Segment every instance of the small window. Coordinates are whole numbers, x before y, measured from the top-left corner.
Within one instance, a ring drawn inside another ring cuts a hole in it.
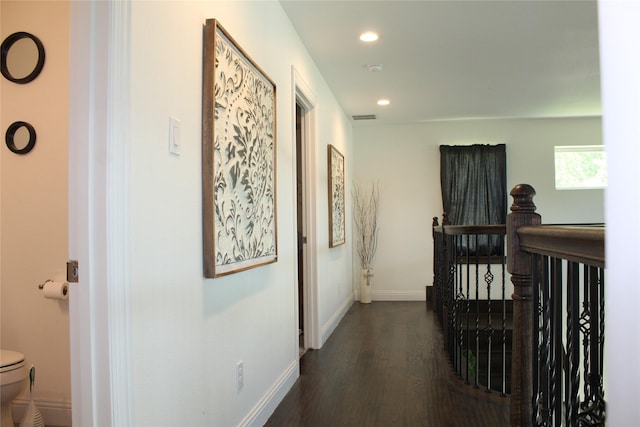
[[[557,190],[582,189],[601,189],[607,187],[607,178],[606,153],[603,146],[597,146],[554,146],[555,170],[555,186]]]

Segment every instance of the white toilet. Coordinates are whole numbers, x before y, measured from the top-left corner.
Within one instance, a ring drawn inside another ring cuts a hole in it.
[[[14,423],[12,413],[12,401],[21,394],[28,384],[28,370],[25,365],[25,356],[21,353],[9,350],[0,350],[0,406],[1,410],[0,427],[13,427]]]

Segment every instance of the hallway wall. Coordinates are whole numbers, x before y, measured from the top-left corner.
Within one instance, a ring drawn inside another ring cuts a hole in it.
[[[323,333],[331,331],[353,299],[351,279],[352,253],[349,245],[328,249],[327,144],[334,144],[346,157],[347,182],[351,182],[353,155],[351,126],[277,2],[131,2],[131,73],[130,209],[133,399],[135,426],[262,425],[270,407],[297,376],[297,351],[295,189],[295,155],[292,65],[317,98],[317,139],[314,155],[318,262],[317,270],[319,325]],[[204,280],[202,262],[201,133],[203,28],[206,18],[216,18],[247,53],[277,85],[277,180],[278,262],[220,278]],[[169,116],[181,120],[181,156],[171,155],[168,149]],[[244,362],[244,389],[236,389],[236,364]],[[351,227],[347,224],[347,242],[351,240]]]
[[[635,219],[640,205],[640,144],[640,131],[638,95],[640,91],[640,58],[637,54],[636,40],[640,37],[640,4],[636,2],[614,2],[600,1],[599,7],[600,41],[602,78],[604,139],[607,147],[609,174],[609,189],[606,193],[606,204],[607,228],[606,232],[607,282],[605,293],[606,332],[604,362],[607,424],[613,426],[630,426],[638,424],[640,417],[640,406],[636,397],[640,380],[640,366],[637,362],[637,356],[640,352],[640,330],[629,326],[636,324],[640,292],[637,282],[640,272],[640,223]]]
[[[373,292],[374,300],[401,300],[424,299],[426,285],[432,284],[433,253],[431,227],[433,216],[442,217],[442,202],[440,190],[440,164],[439,145],[496,144],[505,143],[507,152],[507,193],[518,183],[530,183],[538,193],[534,200],[544,223],[581,222],[604,222],[604,190],[555,191],[553,146],[558,145],[602,145],[601,118],[567,118],[563,119],[499,120],[477,120],[384,126],[370,124],[354,127],[355,179],[365,185],[379,180],[382,193],[379,246],[374,262],[375,274]],[[354,276],[358,271],[357,256],[354,255]],[[508,207],[513,202],[509,196]]]
[[[44,45],[46,58],[42,72],[35,80],[27,84],[15,84],[0,76],[0,127],[3,136],[0,148],[0,237],[1,347],[25,353],[28,367],[32,363],[36,368],[36,384],[34,397],[49,424],[71,424],[71,391],[69,353],[69,302],[45,299],[37,285],[48,279],[64,280],[66,275],[65,265],[67,260],[67,161],[69,26],[69,3],[57,1],[4,1],[0,3],[0,40],[17,31],[27,31],[38,37]],[[8,150],[4,142],[6,128],[15,121],[25,121],[33,125],[37,133],[36,146],[27,155],[17,155]],[[21,403],[25,406],[28,390]]]

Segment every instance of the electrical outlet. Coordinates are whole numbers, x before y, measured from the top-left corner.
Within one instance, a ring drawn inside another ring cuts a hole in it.
[[[243,388],[244,384],[244,371],[243,362],[242,360],[237,363],[236,375],[237,379],[237,389],[240,390]]]

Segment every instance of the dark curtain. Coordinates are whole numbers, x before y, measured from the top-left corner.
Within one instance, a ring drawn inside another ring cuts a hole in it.
[[[440,146],[441,174],[441,186],[443,205],[443,210],[452,225],[464,225],[504,224],[506,220],[507,206],[506,179],[506,147],[503,143],[498,145]],[[502,240],[497,238],[485,239],[476,245],[472,242],[468,246],[475,252],[477,246],[483,246],[479,250],[487,251],[486,255],[496,255],[502,253]]]

